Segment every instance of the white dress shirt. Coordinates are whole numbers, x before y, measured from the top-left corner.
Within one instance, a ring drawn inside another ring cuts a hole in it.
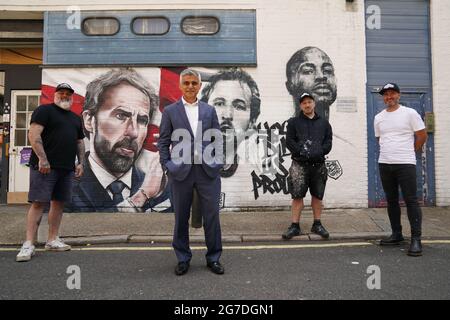
[[[192,104],[191,104],[187,102],[182,97],[182,102],[183,102],[188,119],[193,133],[195,138],[197,131],[199,115],[198,99]]]

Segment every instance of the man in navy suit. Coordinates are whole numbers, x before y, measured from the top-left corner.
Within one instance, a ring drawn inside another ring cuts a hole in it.
[[[199,73],[191,69],[186,69],[180,75],[180,86],[183,96],[179,101],[166,107],[163,112],[160,128],[160,136],[158,142],[158,146],[160,153],[160,160],[163,170],[167,173],[172,193],[172,202],[175,213],[175,224],[173,240],[173,247],[178,260],[178,264],[175,270],[176,275],[183,275],[188,271],[192,254],[189,245],[189,221],[192,198],[194,188],[198,191],[199,204],[204,223],[205,239],[207,247],[206,259],[208,269],[217,274],[224,274],[224,269],[219,261],[222,251],[221,233],[219,217],[219,201],[221,189],[220,170],[223,166],[222,150],[223,146],[222,137],[216,111],[213,107],[197,99],[198,93],[201,87],[201,77]]]

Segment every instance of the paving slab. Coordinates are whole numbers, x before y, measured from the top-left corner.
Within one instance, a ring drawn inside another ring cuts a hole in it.
[[[171,243],[174,224],[174,213],[65,213],[59,236],[74,244],[127,242],[131,243]],[[235,243],[244,242],[264,242],[281,241],[281,234],[285,232],[291,221],[291,213],[287,211],[262,211],[254,212],[246,211],[223,211],[220,215],[223,243]],[[359,208],[357,209],[325,209],[322,215],[322,223],[330,233],[330,240],[372,240],[381,238],[390,234],[390,223],[385,208]],[[17,245],[23,243],[25,236],[25,228],[28,205],[0,205],[0,245]],[[450,207],[445,207],[423,208],[423,239],[450,239]],[[290,241],[323,241],[320,237],[309,232],[313,221],[313,214],[309,207],[302,214],[300,225],[303,233],[300,237],[295,237]],[[190,228],[190,242],[204,244],[204,234],[203,229]],[[45,242],[48,231],[48,219],[44,215],[38,234],[39,243]],[[406,208],[402,208],[402,223],[405,237],[409,237],[409,224],[406,212]]]

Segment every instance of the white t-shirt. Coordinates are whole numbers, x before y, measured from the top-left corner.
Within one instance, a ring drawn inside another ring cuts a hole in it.
[[[414,133],[425,128],[424,123],[419,114],[414,109],[402,106],[393,112],[388,112],[384,110],[375,116],[374,124],[375,136],[379,138],[380,150],[379,163],[392,164],[416,164],[416,157],[414,147]]]

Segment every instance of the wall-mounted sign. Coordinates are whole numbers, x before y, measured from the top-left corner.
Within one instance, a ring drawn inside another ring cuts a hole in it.
[[[357,98],[355,97],[343,97],[337,99],[337,111],[340,112],[352,113],[357,112]]]
[[[32,150],[32,148],[25,148],[20,151],[20,164],[23,165],[27,165],[29,162],[31,156]]]

